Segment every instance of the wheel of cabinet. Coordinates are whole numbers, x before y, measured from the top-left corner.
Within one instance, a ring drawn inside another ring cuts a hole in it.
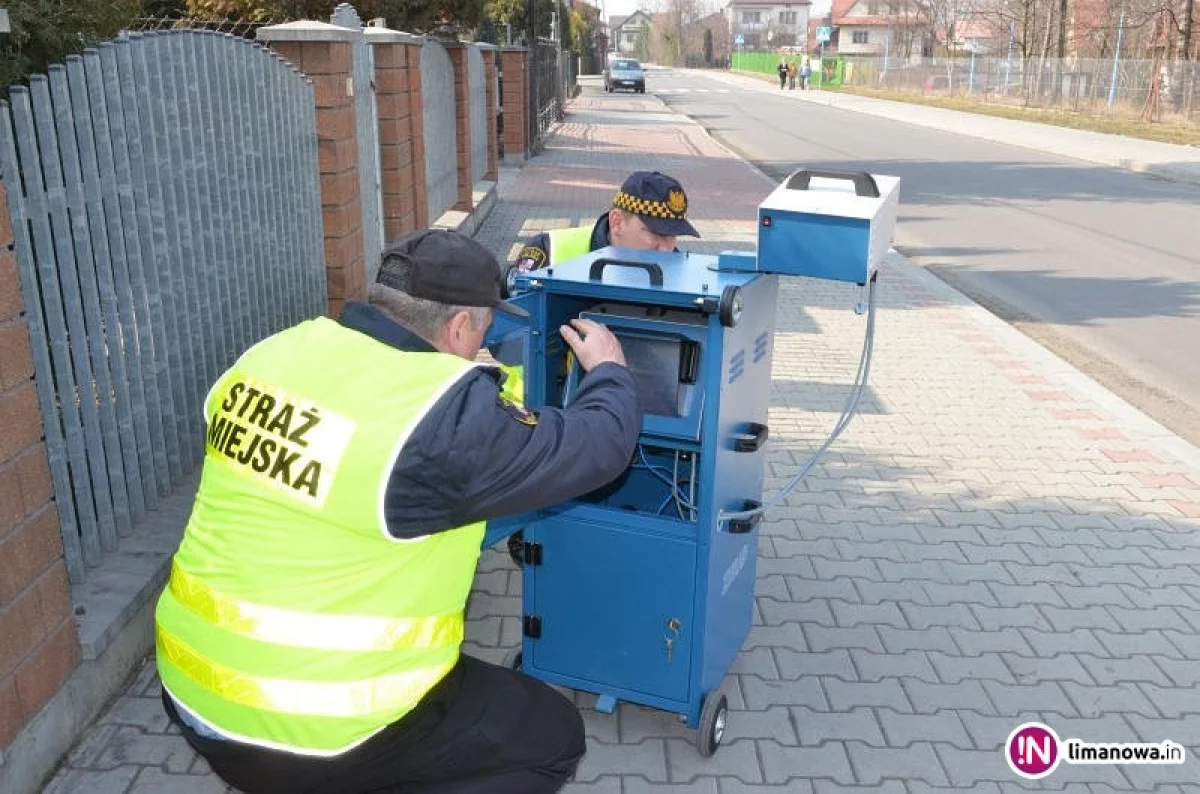
[[[714,692],[706,697],[701,713],[697,741],[699,752],[704,757],[711,757],[722,742],[725,732],[728,714],[727,701],[725,696]]]
[[[512,670],[522,670],[523,657],[522,650],[519,648],[508,651],[505,655],[502,662],[502,666]]]

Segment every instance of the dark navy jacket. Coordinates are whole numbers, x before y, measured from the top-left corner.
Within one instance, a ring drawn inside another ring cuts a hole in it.
[[[445,393],[415,428],[402,448],[389,479],[385,496],[385,514],[389,532],[397,538],[412,538],[484,520],[535,510],[579,496],[610,482],[626,469],[635,447],[642,419],[632,374],[621,365],[606,362],[585,375],[568,409],[546,408],[536,413],[536,420],[498,397],[501,373],[496,367],[478,366]],[[435,352],[431,345],[366,303],[348,303],[339,319],[341,324],[403,351]]]

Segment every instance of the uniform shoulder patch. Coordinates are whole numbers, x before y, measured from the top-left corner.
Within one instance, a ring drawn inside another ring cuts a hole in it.
[[[547,259],[547,253],[541,248],[534,245],[527,245],[522,248],[517,257],[516,266],[522,272],[540,269],[546,265]]]
[[[538,423],[538,418],[536,414],[530,411],[521,404],[505,393],[501,392],[497,399],[500,406],[510,417],[519,422],[528,426],[534,426]]]

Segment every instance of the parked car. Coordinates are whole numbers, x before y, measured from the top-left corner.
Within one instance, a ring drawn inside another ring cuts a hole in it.
[[[628,89],[641,93],[645,93],[645,73],[640,63],[636,60],[628,58],[615,58],[610,60],[604,75],[604,87],[606,92],[612,92],[621,89]]]

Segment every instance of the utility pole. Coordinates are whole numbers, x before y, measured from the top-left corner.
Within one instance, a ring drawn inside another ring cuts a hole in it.
[[[531,150],[534,144],[540,137],[540,102],[538,94],[538,82],[537,75],[542,67],[538,60],[538,45],[536,21],[536,7],[535,0],[526,0],[527,43],[528,47],[527,79],[529,86],[530,109],[528,115],[529,142]]]
[[[1126,13],[1125,4],[1123,3],[1119,20],[1118,33],[1114,54],[1114,59],[1112,72],[1110,80],[1110,85],[1108,97],[1108,108],[1112,108],[1115,100],[1118,75],[1118,68],[1120,59],[1124,29],[1125,11]]]

